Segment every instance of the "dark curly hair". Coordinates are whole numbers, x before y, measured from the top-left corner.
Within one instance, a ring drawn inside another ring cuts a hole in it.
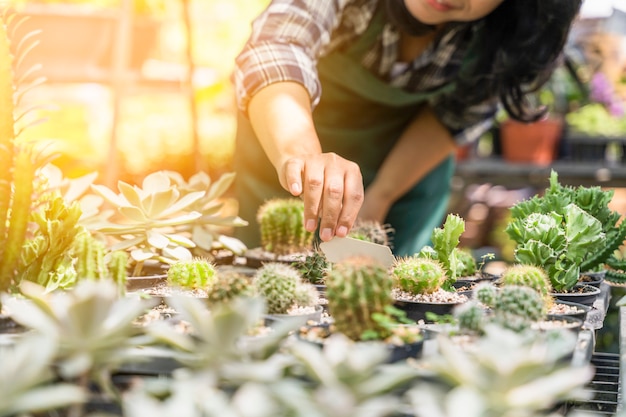
[[[473,55],[472,64],[460,74],[456,90],[450,104],[460,109],[493,96],[498,96],[507,112],[512,118],[522,121],[534,121],[545,115],[545,109],[532,106],[528,99],[528,94],[535,92],[549,79],[550,75],[558,63],[572,24],[578,13],[583,0],[505,0],[489,15],[477,21],[468,24],[468,29],[471,34],[473,48],[468,52]]]
[[[545,114],[545,108],[532,106],[528,96],[539,89],[549,78],[558,63],[572,24],[580,9],[583,0],[504,0],[492,13],[477,21],[453,24],[462,26],[462,32],[471,45],[465,64],[457,77],[457,88],[448,96],[447,104],[460,113],[467,107],[495,96],[499,98],[504,108],[512,118],[522,121],[535,121]],[[407,33],[418,36],[434,30],[434,26],[424,24],[412,17],[405,4],[405,0],[383,0],[387,14],[396,25]]]

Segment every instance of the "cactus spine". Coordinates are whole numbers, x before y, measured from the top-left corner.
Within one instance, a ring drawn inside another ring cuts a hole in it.
[[[282,255],[308,251],[312,246],[313,234],[304,229],[304,204],[301,199],[293,198],[277,198],[266,201],[259,209],[257,213],[257,220],[260,226],[261,238],[261,245],[263,249],[278,255]]]
[[[304,260],[296,262],[295,265],[302,275],[303,279],[313,284],[323,284],[329,265],[328,261],[322,252],[317,251],[309,255],[307,255]]]
[[[447,278],[445,270],[439,262],[429,258],[406,257],[398,260],[392,269],[392,273],[396,281],[397,287],[406,292],[413,294],[431,294],[439,290]]]
[[[187,289],[200,289],[207,290],[214,284],[216,273],[215,266],[208,260],[201,258],[195,258],[188,261],[180,261],[172,264],[168,270],[167,274],[168,284]]]
[[[359,340],[366,331],[375,330],[384,338],[388,331],[384,329],[372,318],[373,314],[385,314],[388,307],[392,305],[393,301],[391,293],[392,282],[389,278],[387,269],[370,258],[360,257],[353,257],[336,264],[326,277],[328,306],[329,310],[334,317],[337,330],[354,340]]]

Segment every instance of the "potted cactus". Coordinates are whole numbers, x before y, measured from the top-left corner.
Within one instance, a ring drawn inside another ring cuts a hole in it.
[[[446,270],[439,261],[429,258],[415,256],[397,259],[391,271],[394,288],[392,292],[394,299],[394,306],[406,312],[408,318],[417,322],[423,320],[428,322],[432,321],[427,313],[442,315],[449,314],[456,305],[466,302],[468,299],[467,295],[451,290],[445,290],[444,285],[449,279]]]
[[[275,198],[267,201],[257,210],[257,219],[260,229],[261,246],[247,250],[244,255],[249,267],[258,268],[265,262],[280,262],[291,263],[304,260],[311,252],[313,248],[313,233],[306,231],[304,227],[304,201],[297,198]]]
[[[360,256],[348,258],[334,265],[327,275],[327,289],[328,309],[333,320],[331,324],[302,328],[299,336],[306,340],[321,344],[334,334],[340,333],[357,342],[374,341],[385,341],[389,351],[389,361],[393,362],[420,355],[423,344],[423,337],[419,328],[407,320],[403,312],[393,307],[392,288],[387,269],[372,259]]]
[[[300,273],[294,266],[276,262],[267,262],[256,271],[252,279],[252,284],[257,294],[265,299],[267,304],[267,313],[271,318],[281,320],[289,318],[296,318],[304,323],[310,321],[321,322],[322,307],[318,304],[318,292],[314,286],[303,281]]]

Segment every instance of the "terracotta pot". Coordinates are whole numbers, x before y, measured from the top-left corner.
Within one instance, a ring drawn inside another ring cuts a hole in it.
[[[500,128],[500,134],[503,157],[506,161],[522,163],[533,163],[539,165],[549,165],[554,159],[562,135],[563,123],[562,119],[546,119],[531,123],[523,123],[512,120],[507,120],[503,122]]]

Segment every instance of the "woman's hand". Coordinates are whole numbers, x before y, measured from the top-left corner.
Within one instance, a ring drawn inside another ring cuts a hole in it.
[[[323,153],[312,119],[310,100],[308,93],[302,85],[292,82],[280,82],[264,87],[251,98],[248,108],[249,117],[256,134],[266,154],[276,170],[281,186],[295,196],[302,196],[305,206],[305,229],[314,232],[320,221],[320,238],[325,242],[336,236],[345,237],[351,228],[357,216],[363,200],[362,176],[358,165],[333,153]]]
[[[316,231],[318,218],[320,222],[320,237],[322,241],[327,241],[336,236],[345,237],[351,228],[358,214],[363,202],[364,194],[362,176],[358,165],[334,153],[321,153],[288,158],[281,165],[279,172],[280,184],[293,195],[303,197],[305,209],[305,229],[311,232]]]

